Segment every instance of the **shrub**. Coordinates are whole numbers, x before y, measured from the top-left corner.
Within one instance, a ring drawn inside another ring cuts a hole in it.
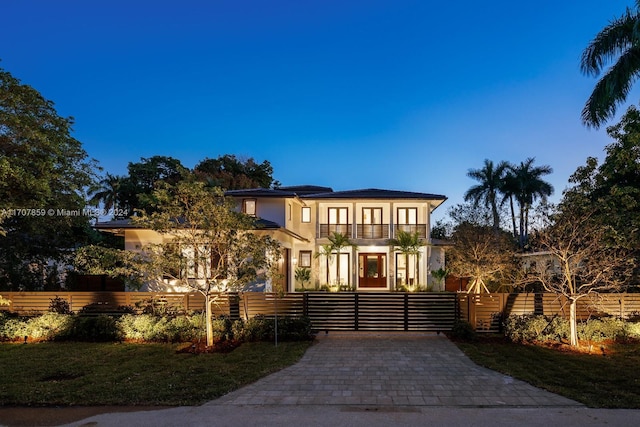
[[[610,317],[604,317],[606,318],[591,319],[586,322],[580,323],[578,325],[578,335],[579,339],[587,340],[596,342],[600,342],[606,340],[619,340],[623,341],[630,338],[630,329],[627,322],[622,320]]]
[[[552,317],[530,314],[509,316],[505,321],[504,330],[506,337],[515,342],[554,341],[568,340],[570,326],[568,320],[557,316]],[[599,342],[606,340],[626,340],[632,338],[640,338],[640,324],[609,317],[590,319],[584,322],[579,322],[577,326],[578,339]]]
[[[157,342],[186,342],[202,338],[205,333],[203,315],[184,316],[174,317],[176,318],[155,316],[147,314],[140,315],[124,315],[119,319],[118,324],[124,339],[140,341]]]
[[[103,342],[120,341],[122,338],[122,334],[115,319],[113,317],[105,315],[99,315],[97,316],[70,316],[71,319],[70,326],[67,330],[63,331],[55,337],[58,340],[80,341],[87,342]]]
[[[462,320],[456,320],[451,330],[448,335],[453,339],[456,339],[466,341],[473,341],[476,337],[476,333],[472,326],[469,322]]]
[[[308,340],[312,338],[311,322],[309,318],[304,316],[302,317],[297,317],[285,316],[287,317],[278,318],[278,339],[284,341],[297,341]]]
[[[569,334],[569,321],[557,316],[550,317],[541,315],[527,314],[525,315],[513,315],[508,317],[504,323],[504,332],[506,337],[512,341],[517,342],[550,341],[558,341],[568,338]]]
[[[241,341],[271,341],[275,339],[275,318],[258,315],[246,321],[236,320],[232,325],[232,332],[234,339]],[[278,340],[285,341],[307,340],[312,338],[311,323],[309,317],[301,317],[283,316],[278,318]]]
[[[50,300],[49,309],[50,312],[62,314],[72,314],[69,302],[63,298],[57,296]]]
[[[228,316],[220,316],[212,321],[213,334],[214,340],[222,341],[229,340],[234,338],[232,327],[233,323]]]
[[[36,317],[30,318],[23,324],[23,327],[17,330],[18,334],[19,335],[13,338],[19,339],[21,337],[27,336],[31,339],[42,341],[48,341],[53,340],[59,335],[66,333],[72,327],[73,315],[55,313],[49,312]]]
[[[10,313],[0,312],[0,341],[11,341],[20,338],[21,340],[24,336],[20,336],[20,333],[18,331],[24,328],[25,319],[21,318],[16,314]]]

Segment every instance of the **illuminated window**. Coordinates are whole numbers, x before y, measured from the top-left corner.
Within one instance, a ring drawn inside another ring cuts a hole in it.
[[[242,210],[242,212],[248,215],[252,216],[256,216],[256,200],[254,199],[243,199]]]
[[[304,223],[310,223],[311,221],[311,208],[309,207],[302,207],[302,215],[301,215],[303,224]]]
[[[310,268],[311,266],[311,256],[312,252],[310,251],[300,251],[299,254],[299,260],[298,265],[299,267],[303,267]]]

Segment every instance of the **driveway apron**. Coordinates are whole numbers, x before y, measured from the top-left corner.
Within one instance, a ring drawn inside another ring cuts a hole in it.
[[[445,336],[432,333],[393,332],[330,332],[320,334],[316,344],[309,349],[298,363],[209,403],[208,405],[323,405],[414,406],[502,407],[583,407],[580,403],[532,386],[526,383],[474,364]]]

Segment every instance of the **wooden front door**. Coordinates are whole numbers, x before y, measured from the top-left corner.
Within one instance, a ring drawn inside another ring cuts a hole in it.
[[[359,288],[387,288],[386,259],[386,254],[380,253],[361,253],[359,256]]]

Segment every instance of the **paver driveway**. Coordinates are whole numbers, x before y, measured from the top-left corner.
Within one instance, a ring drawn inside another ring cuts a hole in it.
[[[365,405],[493,407],[500,406],[531,407],[578,407],[583,405],[576,402],[474,364],[452,343],[445,337],[434,333],[388,332],[332,332],[318,336],[318,343],[311,347],[298,363],[210,403],[220,405]]]

